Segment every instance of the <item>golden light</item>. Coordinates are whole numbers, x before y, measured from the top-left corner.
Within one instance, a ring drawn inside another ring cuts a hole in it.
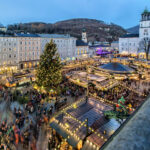
[[[65,127],[68,128],[70,127],[68,123],[65,123]]]
[[[76,103],[75,105],[74,103],[73,108],[76,109],[77,107]]]

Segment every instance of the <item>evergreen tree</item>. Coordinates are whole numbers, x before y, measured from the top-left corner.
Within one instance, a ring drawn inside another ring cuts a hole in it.
[[[47,43],[44,50],[43,54],[41,55],[39,65],[37,69],[36,80],[37,85],[40,87],[44,88],[46,91],[47,92],[51,91],[49,90],[51,89],[57,92],[59,91],[59,84],[61,83],[62,79],[61,69],[62,67],[60,60],[59,54],[57,52],[57,48],[55,42],[54,44],[52,40],[51,39],[50,43]]]

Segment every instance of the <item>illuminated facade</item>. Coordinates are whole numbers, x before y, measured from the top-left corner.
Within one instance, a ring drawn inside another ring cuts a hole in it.
[[[40,55],[43,53],[46,43],[50,42],[52,39],[57,46],[58,52],[59,53],[61,58],[64,59],[75,57],[76,47],[76,38],[72,37],[68,36],[70,35],[65,35],[37,34],[24,34],[20,33],[22,34],[16,34],[13,36],[12,37],[8,36],[1,36],[0,39],[0,64],[1,68],[10,66],[14,66],[22,69],[27,68],[29,68],[37,66],[40,58]]]
[[[119,53],[122,54],[127,54],[127,55],[129,54],[137,56],[138,54],[140,57],[141,58],[145,58],[145,53],[144,48],[141,48],[140,43],[143,39],[148,39],[146,40],[150,41],[150,13],[146,8],[142,14],[141,13],[141,18],[139,31],[139,35],[137,34],[129,34],[123,35],[123,36],[119,38]]]
[[[119,53],[122,54],[128,54],[126,55],[130,54],[134,54],[136,55],[138,54],[139,42],[139,35],[137,34],[126,34],[128,35],[123,35],[123,36],[119,38]]]
[[[58,52],[60,55],[61,59],[65,60],[66,59],[71,59],[75,56],[76,46],[76,38],[69,36],[71,35],[66,35],[50,34],[40,34],[38,35],[42,38],[40,39],[41,41],[41,49],[43,53],[44,49],[44,48],[46,44],[47,43],[51,41],[49,40],[53,40],[53,41],[57,46]]]
[[[146,8],[145,10],[142,14],[142,17],[140,22],[139,37],[141,41],[143,38],[150,38],[150,13]]]
[[[81,58],[88,57],[89,53],[89,47],[87,43],[83,43],[85,42],[81,40],[77,40],[76,43],[76,51],[75,55],[77,58]]]

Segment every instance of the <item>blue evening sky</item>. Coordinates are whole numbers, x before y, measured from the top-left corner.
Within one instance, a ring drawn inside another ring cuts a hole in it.
[[[0,23],[4,24],[5,25],[16,23],[22,23],[29,22],[40,21],[48,23],[52,23],[63,20],[67,19],[76,18],[88,18],[102,20],[108,23],[112,22],[116,24],[120,25],[126,28],[134,26],[138,24],[140,19],[140,15],[146,7],[150,9],[150,0],[0,0]]]

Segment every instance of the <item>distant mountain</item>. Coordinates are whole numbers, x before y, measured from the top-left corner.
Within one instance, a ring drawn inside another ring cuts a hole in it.
[[[36,33],[41,33],[60,34],[71,34],[69,35],[79,38],[77,39],[81,39],[81,34],[83,29],[85,29],[87,33],[88,39],[88,41],[92,41],[90,42],[97,41],[106,41],[110,42],[116,40],[118,40],[118,37],[126,33],[126,30],[119,26],[115,24],[111,23],[112,24],[107,24],[102,21],[93,19],[89,19],[82,18],[78,19],[73,19],[61,21],[57,22],[53,24],[49,23],[37,22],[33,22],[29,23],[9,25],[8,28],[8,30],[16,32],[21,32],[21,31],[25,32]]]
[[[127,32],[135,34],[139,34],[139,25],[132,27],[128,29],[127,28]]]

